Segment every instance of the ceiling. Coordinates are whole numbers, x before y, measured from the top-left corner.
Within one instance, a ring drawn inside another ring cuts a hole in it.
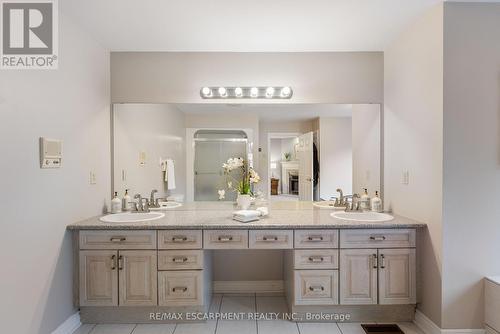
[[[66,0],[58,2],[63,14],[69,16],[85,29],[106,48],[112,51],[223,51],[240,52],[335,51],[381,51],[408,24],[424,11],[443,0],[255,0],[251,1],[231,0]]]
[[[261,121],[297,121],[310,120],[319,117],[351,117],[352,109],[352,104],[203,104],[199,104],[175,104],[178,109],[187,114],[203,115],[208,114],[213,116],[219,114],[226,114],[230,113],[235,115],[240,114],[253,114],[258,116]]]

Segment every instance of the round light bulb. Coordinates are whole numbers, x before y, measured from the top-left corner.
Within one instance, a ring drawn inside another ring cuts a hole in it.
[[[291,88],[287,86],[286,86],[281,89],[281,95],[282,97],[286,97],[290,96],[291,92]]]
[[[236,87],[234,90],[235,96],[238,97],[242,97],[243,95],[243,91],[241,87]]]
[[[208,87],[203,87],[202,90],[202,94],[204,97],[208,97],[212,96],[212,92],[210,88]]]
[[[226,97],[227,95],[227,91],[225,87],[219,87],[218,90],[219,95],[222,97]]]
[[[267,87],[266,92],[266,97],[270,98],[273,97],[275,89],[273,88],[275,87]]]
[[[252,87],[250,91],[250,96],[254,98],[258,96],[258,88],[256,87]]]

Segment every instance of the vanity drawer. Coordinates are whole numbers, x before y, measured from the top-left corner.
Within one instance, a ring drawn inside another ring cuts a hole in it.
[[[295,305],[334,305],[338,304],[338,270],[295,270],[294,274],[295,288]]]
[[[79,232],[79,239],[80,249],[126,249],[130,250],[139,249],[156,249],[156,231],[147,231],[109,230],[87,230]]]
[[[352,229],[348,230],[340,230],[340,248],[402,248],[415,247],[415,229]]]
[[[248,230],[204,230],[204,249],[248,249]]]
[[[281,230],[249,230],[249,248],[254,249],[293,249],[293,231]]]
[[[182,306],[203,305],[203,271],[162,271],[158,273],[158,282],[159,306]]]
[[[329,230],[319,229],[317,230],[295,230],[294,234],[295,244],[295,248],[305,248],[309,249],[314,248],[338,248],[338,230]]]
[[[162,250],[158,252],[158,270],[188,270],[203,269],[203,250]]]
[[[338,250],[330,249],[319,249],[315,250],[294,250],[294,269],[338,269]]]
[[[202,249],[202,230],[164,230],[158,232],[158,249]]]

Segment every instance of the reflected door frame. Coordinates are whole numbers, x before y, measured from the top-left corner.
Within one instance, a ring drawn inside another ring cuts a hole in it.
[[[242,131],[246,133],[248,142],[246,143],[248,144],[247,149],[248,155],[247,159],[253,163],[254,159],[254,154],[253,156],[254,148],[254,133],[253,129],[247,128],[211,128],[204,127],[200,128],[186,128],[186,202],[194,202],[194,194],[195,188],[194,181],[195,177],[194,172],[195,144],[194,137],[197,131],[204,130],[235,131]],[[218,191],[215,188],[214,191]]]
[[[271,197],[271,181],[270,183],[272,173],[270,165],[271,161],[270,162],[271,150],[271,140],[274,139],[293,139],[298,137],[302,135],[304,133],[298,132],[271,132],[267,134],[267,152],[266,156],[267,172],[267,191],[266,195],[269,200]],[[279,181],[282,182],[282,180]]]

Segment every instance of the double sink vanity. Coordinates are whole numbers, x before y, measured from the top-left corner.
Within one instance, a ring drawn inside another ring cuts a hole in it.
[[[160,312],[207,312],[211,302],[213,283],[212,259],[219,251],[246,250],[282,251],[283,282],[274,293],[285,294],[289,311],[299,316],[309,312],[336,313],[349,313],[351,321],[401,321],[413,319],[417,295],[416,241],[418,230],[426,225],[403,217],[368,215],[366,220],[386,220],[382,221],[361,221],[352,215],[356,214],[317,208],[309,202],[271,203],[269,216],[256,222],[242,223],[230,219],[234,209],[232,203],[198,202],[159,212],[155,216],[137,213],[150,221],[102,221],[97,217],[69,225],[74,234],[75,254],[75,303],[80,309],[82,322],[106,323],[113,322],[136,323],[153,322],[149,314]]]

